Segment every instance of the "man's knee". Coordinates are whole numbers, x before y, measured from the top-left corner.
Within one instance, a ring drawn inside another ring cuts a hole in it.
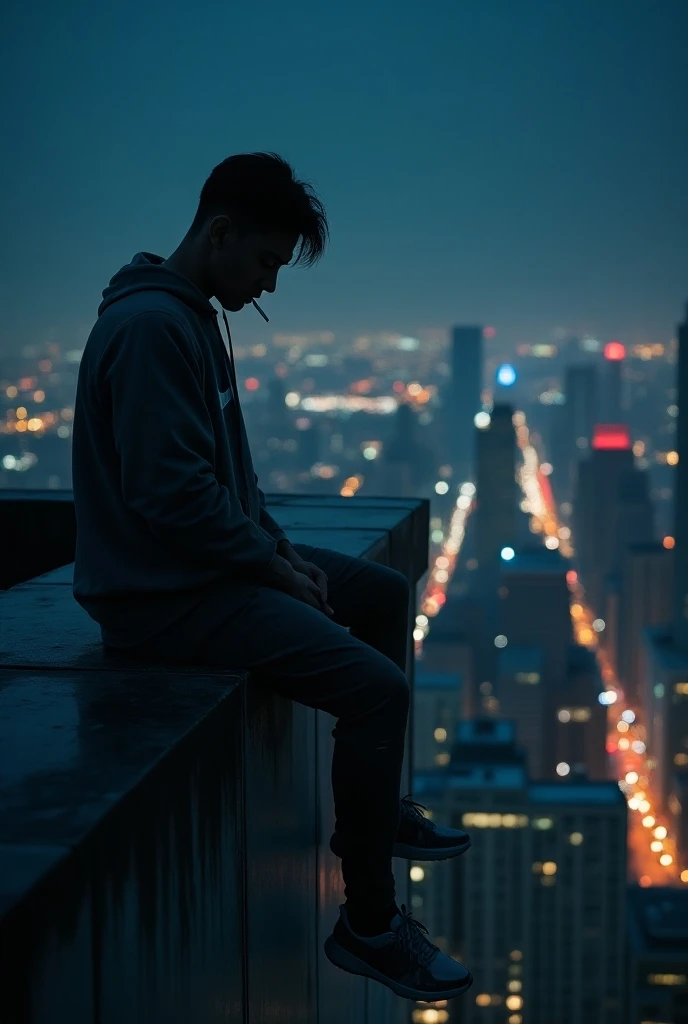
[[[408,580],[401,572],[385,566],[380,566],[380,574],[376,589],[380,599],[387,608],[407,611],[410,599],[411,589]]]
[[[403,709],[408,709],[410,701],[410,686],[405,674],[395,665],[390,660],[388,672],[387,670],[379,681],[382,686],[387,700]]]

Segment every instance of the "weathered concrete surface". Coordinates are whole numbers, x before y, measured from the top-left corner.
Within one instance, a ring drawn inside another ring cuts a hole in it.
[[[343,897],[339,863],[328,848],[333,822],[330,777],[333,719],[281,699],[238,674],[109,658],[101,649],[99,629],[72,599],[70,564],[0,595],[0,1019],[5,1024],[179,1024],[227,1021],[344,1024],[406,1021],[408,1006],[382,989],[334,969],[321,951]],[[319,520],[309,501],[283,499],[272,510],[294,540],[373,558],[405,572],[414,583],[427,563],[427,504],[372,502],[372,508],[336,498],[322,500]],[[38,506],[69,528],[68,502],[51,493]],[[37,570],[52,569],[70,545],[63,535]],[[406,898],[407,865],[400,864],[400,899]],[[13,515],[26,504],[26,495],[12,507]],[[34,526],[41,520],[35,509],[28,516]]]

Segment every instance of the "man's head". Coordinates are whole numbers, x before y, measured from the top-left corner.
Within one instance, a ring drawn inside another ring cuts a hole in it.
[[[280,267],[291,262],[296,249],[296,264],[310,266],[322,256],[328,237],[328,226],[324,208],[309,184],[297,180],[291,165],[275,154],[256,153],[231,156],[215,167],[203,187],[196,216],[189,232],[194,241],[194,250],[202,264],[202,274],[206,288],[227,310],[236,311],[265,292],[274,292]]]

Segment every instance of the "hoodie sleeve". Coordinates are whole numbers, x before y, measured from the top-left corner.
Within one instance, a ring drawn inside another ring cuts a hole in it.
[[[260,514],[259,525],[277,542],[288,540],[287,536],[280,526],[268,512],[266,508],[265,494],[260,488],[258,482],[258,477],[254,474],[256,484],[258,491],[260,502]]]
[[[225,568],[230,575],[251,579],[261,578],[276,552],[276,543],[245,515],[238,499],[216,480],[213,469],[214,437],[201,386],[202,375],[200,356],[183,328],[172,315],[143,313],[127,321],[112,338],[110,357],[101,361],[100,372],[110,401],[115,447],[120,459],[122,493],[125,504],[145,520],[153,534],[170,548],[170,553],[202,568]]]

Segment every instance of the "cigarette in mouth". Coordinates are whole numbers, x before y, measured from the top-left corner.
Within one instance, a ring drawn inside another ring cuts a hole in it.
[[[256,309],[260,314],[266,322],[269,322],[269,318],[255,300],[253,298],[252,303]]]

